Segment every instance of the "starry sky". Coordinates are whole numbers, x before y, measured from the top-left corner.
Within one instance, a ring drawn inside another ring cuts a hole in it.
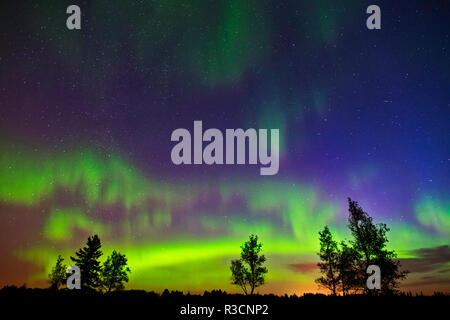
[[[357,201],[376,221],[389,224],[389,247],[397,251],[404,266],[412,272],[401,289],[431,293],[436,290],[450,292],[450,24],[450,4],[446,1],[276,1],[272,0],[82,1],[40,1],[2,2],[0,16],[0,285],[47,286],[46,277],[59,253],[67,260],[92,234],[100,234],[105,258],[115,248],[127,255],[132,272],[127,288],[161,291],[165,288],[196,292],[218,288],[234,292],[230,282],[229,260],[239,257],[240,245],[252,233],[258,234],[269,262],[267,284],[258,292],[293,293],[316,292],[318,232],[326,224],[339,240],[347,239],[347,196]],[[280,169],[276,176],[260,176],[259,165],[174,165],[171,161],[171,132],[179,127],[193,131],[193,120],[203,120],[203,128],[276,128],[280,130]],[[382,30],[366,29],[366,8],[373,3],[381,6]],[[72,3],[81,6],[81,30],[66,29],[66,7]]]

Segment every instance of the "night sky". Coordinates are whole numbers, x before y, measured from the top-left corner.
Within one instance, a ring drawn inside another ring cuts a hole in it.
[[[319,291],[314,281],[317,276],[318,231],[328,224],[339,240],[347,239],[347,196],[355,200],[376,220],[389,225],[389,246],[398,252],[404,266],[412,272],[402,289],[431,293],[435,290],[450,291],[450,5],[448,1],[277,1],[259,0],[197,1],[43,1],[2,1],[0,15],[0,285],[47,286],[46,277],[60,252],[69,264],[71,255],[94,233],[100,234],[105,258],[115,248],[128,256],[131,271],[129,288],[161,291],[165,288],[195,292],[217,288],[238,291],[230,285],[229,260],[239,257],[240,245],[253,232],[261,239],[269,270],[267,283],[259,292],[298,293]],[[277,176],[260,176],[259,165],[174,165],[171,160],[171,133],[179,127],[193,131],[194,119],[203,121],[203,128],[280,128],[280,167]],[[381,7],[382,30],[366,29],[366,7],[375,3]],[[81,30],[66,29],[66,7],[72,3],[81,6]]]

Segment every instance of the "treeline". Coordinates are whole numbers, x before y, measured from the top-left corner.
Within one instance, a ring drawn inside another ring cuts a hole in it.
[[[320,294],[288,295],[279,296],[271,294],[259,295],[230,294],[219,290],[207,291],[202,294],[192,294],[184,292],[164,290],[164,293],[147,292],[143,290],[117,290],[105,295],[98,291],[34,289],[11,287],[4,287],[0,292],[0,299],[5,307],[18,306],[19,314],[34,316],[45,311],[47,317],[54,317],[60,319],[62,315],[78,315],[95,319],[116,318],[127,318],[131,319],[146,316],[152,319],[277,319],[306,318],[310,315],[317,315],[321,318],[343,318],[372,315],[400,319],[409,318],[413,319],[425,312],[440,314],[446,314],[450,296],[441,294],[430,296],[402,294],[394,295],[357,295],[337,296]],[[257,314],[250,314],[224,315],[224,305],[236,305],[238,311],[240,306],[247,306],[263,305],[269,315]],[[212,317],[197,315],[185,316],[181,315],[181,308],[189,306],[215,307],[215,311]]]
[[[106,292],[110,292],[114,290],[120,290],[124,288],[124,284],[130,280],[128,275],[131,271],[127,265],[127,259],[125,255],[114,250],[111,255],[107,257],[106,261],[102,264],[99,259],[103,254],[101,250],[101,242],[97,234],[92,237],[88,237],[86,246],[79,249],[71,259],[80,270],[81,289],[95,291]],[[68,271],[67,265],[64,264],[64,259],[59,255],[55,265],[48,276],[50,283],[50,288],[57,290],[66,285],[71,281],[67,273]]]
[[[194,293],[177,290],[173,290],[165,289],[161,292],[131,289],[126,289],[113,291],[108,295],[119,297],[123,296],[138,297],[176,297],[217,297],[217,298],[229,296],[242,298],[246,296],[250,299],[253,297],[273,297],[279,299],[295,300],[300,299],[319,299],[324,298],[335,299],[339,301],[343,299],[343,296],[336,295],[336,296],[319,293],[304,293],[300,295],[292,294],[277,295],[272,293],[266,294],[255,293],[252,295],[246,295],[242,293],[230,293],[220,289],[206,290],[201,293]],[[87,293],[77,290],[62,290],[56,291],[49,288],[29,288],[24,284],[20,286],[12,285],[6,285],[0,289],[0,295],[17,296],[23,295],[38,296],[44,295],[69,296],[83,296]],[[445,292],[436,291],[431,294],[427,295],[422,292],[402,291],[393,297],[416,298],[443,297],[450,298],[450,294]],[[95,296],[104,297],[102,291],[88,291],[88,296]],[[356,297],[364,297],[366,295],[348,295],[347,298]],[[388,295],[384,297],[390,297],[393,295]]]

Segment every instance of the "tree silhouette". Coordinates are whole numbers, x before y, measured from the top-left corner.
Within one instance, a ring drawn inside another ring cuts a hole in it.
[[[266,260],[265,255],[259,255],[262,248],[262,244],[258,242],[258,237],[255,235],[250,235],[248,240],[241,247],[241,259],[231,261],[231,265],[230,269],[232,273],[232,284],[239,285],[245,294],[253,295],[255,288],[256,288],[264,284],[264,275],[268,272],[267,268],[262,265]]]
[[[97,234],[92,237],[88,237],[87,244],[84,248],[79,249],[76,253],[77,258],[71,257],[71,260],[75,262],[80,269],[81,280],[82,288],[87,289],[94,289],[98,288],[101,283],[100,280],[100,275],[101,267],[99,259],[102,255],[102,252],[100,251],[101,243]]]
[[[350,214],[348,220],[349,222],[348,227],[353,238],[350,242],[350,245],[343,241],[338,246],[327,226],[319,233],[320,247],[319,255],[321,260],[318,265],[322,274],[316,281],[319,285],[328,289],[335,295],[339,289],[344,296],[352,292],[363,292],[372,294],[374,290],[368,290],[366,282],[368,277],[367,268],[371,265],[376,265],[380,267],[381,275],[381,293],[391,293],[395,292],[399,285],[399,281],[405,279],[408,272],[400,270],[400,262],[396,260],[397,254],[393,251],[387,250],[386,247],[388,240],[386,235],[389,229],[384,223],[374,224],[372,219],[357,203],[349,198],[348,201]]]
[[[338,271],[339,288],[343,295],[347,295],[351,291],[355,290],[360,282],[358,278],[359,276],[357,267],[359,255],[353,248],[343,241],[340,244],[340,249],[338,255],[337,265]]]
[[[315,281],[322,287],[329,289],[333,295],[336,295],[339,280],[338,261],[339,253],[338,249],[337,242],[333,240],[333,237],[328,227],[326,225],[323,230],[324,231],[319,232],[320,250],[318,254],[322,262],[319,262],[318,265],[323,276],[322,276]]]
[[[60,286],[64,284],[66,279],[67,279],[67,266],[63,263],[64,259],[59,254],[55,265],[52,269],[50,274],[48,274],[49,279],[51,284],[50,288],[58,290]]]
[[[394,260],[397,256],[395,252],[385,249],[388,242],[386,234],[390,229],[384,223],[374,224],[372,218],[359,206],[357,202],[348,198],[349,208],[349,228],[353,237],[351,243],[355,251],[359,254],[360,258],[357,267],[358,271],[359,287],[363,289],[366,293],[369,291],[366,286],[367,275],[366,271],[369,265],[379,265],[381,272],[381,291],[384,293],[391,293],[398,288],[399,280],[405,279],[407,275],[408,271],[400,271],[400,261]]]
[[[127,259],[125,255],[118,252],[115,249],[110,257],[109,255],[106,260],[100,273],[101,277],[102,287],[108,292],[115,290],[122,290],[124,287],[124,283],[129,281],[128,273],[130,273],[130,269],[127,266]]]
[[[246,286],[246,270],[244,266],[243,265],[242,260],[238,259],[239,260],[232,260],[231,263],[231,267],[230,267],[232,274],[232,284],[240,286],[246,296],[248,294]]]

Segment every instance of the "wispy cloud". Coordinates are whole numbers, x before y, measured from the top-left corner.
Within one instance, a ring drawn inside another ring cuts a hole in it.
[[[431,248],[423,248],[411,251],[412,255],[417,256],[414,258],[409,258],[401,260],[403,266],[411,272],[417,272],[421,273],[426,272],[433,271],[441,273],[445,273],[450,272],[450,247],[447,245],[440,246]]]

